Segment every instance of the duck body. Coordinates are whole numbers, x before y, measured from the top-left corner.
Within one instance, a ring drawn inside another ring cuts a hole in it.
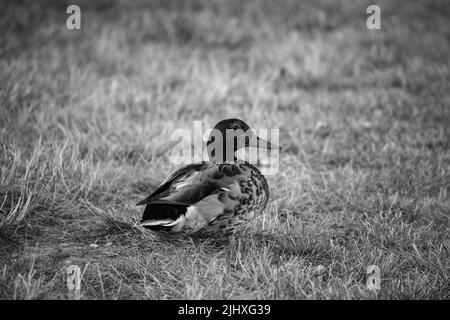
[[[146,206],[140,225],[149,229],[174,233],[182,232],[194,235],[213,237],[223,237],[232,235],[239,231],[244,230],[250,220],[256,215],[261,213],[267,205],[269,194],[269,188],[266,179],[256,167],[248,163],[211,163],[203,162],[182,167],[167,177],[154,191],[149,197],[137,204]]]
[[[264,147],[268,149],[280,149],[276,145],[260,138],[254,133],[246,123],[238,119],[228,119],[220,122],[216,125],[207,142],[208,154],[210,162],[205,162],[190,164],[179,169],[172,173],[145,199],[136,205],[146,205],[142,219],[138,225],[152,230],[173,233],[186,233],[192,235],[215,237],[229,236],[239,231],[246,229],[247,223],[256,215],[261,214],[267,204],[269,197],[269,188],[266,179],[256,166],[236,159],[235,152],[243,147]],[[230,131],[234,134],[228,140]]]

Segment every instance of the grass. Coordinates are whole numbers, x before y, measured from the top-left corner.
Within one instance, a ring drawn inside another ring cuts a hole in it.
[[[0,2],[0,170],[0,299],[70,299],[66,284],[66,268],[73,263],[83,270],[80,299],[449,299],[450,127],[450,31],[448,27],[449,7],[445,1],[291,1],[79,1],[82,12],[82,30],[73,31],[65,29],[66,9],[72,1],[34,1]],[[272,197],[264,213],[252,222],[250,233],[230,243],[195,242],[185,237],[167,239],[133,227],[143,210],[133,205],[150,192],[175,166],[170,163],[169,135],[177,128],[192,128],[193,120],[203,120],[208,126],[226,117],[240,117],[256,128],[280,128],[280,172],[268,177]],[[367,5],[378,4],[381,8],[382,30],[372,32],[365,27]],[[381,268],[381,290],[376,294],[366,288],[366,267],[376,264]]]

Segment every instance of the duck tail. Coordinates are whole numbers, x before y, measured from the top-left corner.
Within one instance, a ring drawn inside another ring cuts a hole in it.
[[[150,229],[154,230],[158,230],[175,231],[181,229],[185,219],[185,215],[189,204],[160,200],[158,200],[147,204],[143,216],[141,220],[137,225]]]

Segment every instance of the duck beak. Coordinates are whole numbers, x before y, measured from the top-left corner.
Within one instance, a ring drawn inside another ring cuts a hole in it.
[[[252,132],[251,136],[250,134],[250,139],[247,140],[245,146],[248,147],[252,147],[270,149],[276,149],[281,150],[281,147],[269,141],[263,139],[258,136],[254,133]]]

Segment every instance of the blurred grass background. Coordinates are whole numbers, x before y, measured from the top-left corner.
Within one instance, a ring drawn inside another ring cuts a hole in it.
[[[66,266],[76,264],[83,270],[81,299],[265,298],[278,299],[360,299],[449,298],[450,74],[449,70],[450,8],[448,1],[269,1],[111,1],[76,1],[81,9],[81,30],[66,30],[66,9],[73,1],[0,1],[0,299],[67,299]],[[280,128],[281,159],[279,174],[268,177],[272,198],[263,216],[256,218],[251,233],[228,246],[207,241],[197,245],[185,238],[167,240],[132,227],[142,214],[135,204],[172,170],[167,142],[175,128],[191,128],[195,119],[210,125],[226,117],[239,117],[255,128]],[[373,263],[381,267],[383,289],[376,295],[366,288],[366,268]],[[366,7],[371,4],[380,5],[382,29],[374,32],[366,28]]]

